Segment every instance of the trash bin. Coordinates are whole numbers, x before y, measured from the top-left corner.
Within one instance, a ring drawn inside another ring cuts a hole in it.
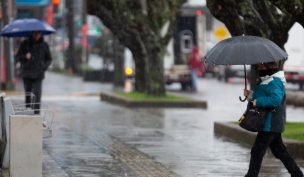
[[[42,109],[41,114],[36,116],[33,109],[28,109],[25,104],[20,104],[22,99],[17,99],[17,102],[14,102],[9,98],[2,95],[1,98],[1,126],[2,130],[5,134],[5,138],[7,141],[2,159],[2,167],[9,170],[10,177],[42,177],[42,143],[43,139],[46,135],[51,137],[51,128],[54,116],[53,112],[46,108]]]
[[[10,154],[9,167],[10,177],[42,177],[42,121],[41,116],[37,115],[11,115],[9,121],[10,138],[9,143],[10,151],[9,149]]]

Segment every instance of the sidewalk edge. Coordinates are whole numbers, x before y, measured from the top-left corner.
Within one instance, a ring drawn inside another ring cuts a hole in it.
[[[248,145],[252,145],[255,139],[256,133],[250,132],[243,129],[236,124],[231,123],[227,122],[214,122],[214,131],[215,135],[227,137],[234,140],[239,143],[244,143]],[[304,159],[304,142],[284,138],[284,143],[287,147],[288,151],[293,157],[298,158]]]

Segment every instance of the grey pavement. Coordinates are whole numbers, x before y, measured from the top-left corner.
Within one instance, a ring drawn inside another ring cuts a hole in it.
[[[83,82],[81,78],[77,77],[67,76],[57,73],[49,72],[47,72],[45,78],[43,82],[43,94],[48,96],[65,95],[78,95],[82,93],[86,93],[97,94],[102,90],[106,89],[110,89],[112,88],[110,84],[101,84],[94,82]],[[18,80],[16,86],[16,90],[21,91],[23,91],[22,82],[21,80]]]
[[[131,109],[113,105],[100,101],[98,96],[82,96],[78,93],[97,93],[102,90],[111,89],[110,84],[90,83],[83,83],[81,79],[68,77],[52,73],[48,73],[44,82],[42,102],[54,111],[53,137],[44,139],[44,154],[43,171],[44,177],[49,177],[53,176],[60,177],[68,176],[73,177],[136,177],[140,176],[153,177],[169,176],[192,177],[234,177],[243,176],[246,172],[250,156],[250,148],[234,141],[215,136],[213,132],[213,122],[217,120],[224,121],[237,121],[246,106],[238,101],[238,96],[242,93],[243,85],[237,81],[233,83],[226,84],[210,79],[200,79],[198,93],[184,93],[177,91],[179,86],[173,85],[167,88],[174,93],[208,101],[208,110],[194,109]],[[289,176],[283,165],[270,154],[266,154],[260,176],[285,177]],[[288,107],[287,114],[290,121],[304,121],[304,109],[300,108]],[[304,168],[304,159],[297,159],[300,165]],[[22,97],[14,97],[15,100],[22,100]]]

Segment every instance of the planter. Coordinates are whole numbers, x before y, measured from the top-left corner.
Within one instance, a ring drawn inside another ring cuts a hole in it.
[[[103,101],[107,101],[107,102],[120,105],[133,108],[134,107],[139,108],[197,108],[206,109],[207,107],[207,102],[205,101],[192,100],[186,101],[177,101],[149,100],[135,100],[131,99],[109,92],[104,92],[100,94],[100,99]]]

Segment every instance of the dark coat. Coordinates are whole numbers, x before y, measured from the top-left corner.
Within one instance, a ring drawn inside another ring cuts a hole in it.
[[[28,38],[22,42],[20,46],[16,56],[17,62],[21,62],[20,75],[22,78],[39,79],[43,79],[45,74],[45,72],[50,65],[52,60],[52,59],[49,47],[47,43],[45,43],[42,37],[39,41],[36,41],[32,38]],[[32,58],[28,61],[25,57],[27,52],[31,52]]]

